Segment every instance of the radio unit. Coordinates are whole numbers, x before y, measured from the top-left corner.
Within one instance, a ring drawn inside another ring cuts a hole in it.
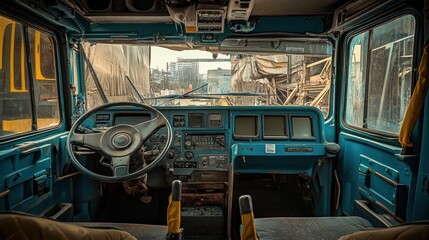
[[[186,133],[185,136],[184,148],[187,150],[224,150],[225,148],[225,135],[223,134],[194,134]]]

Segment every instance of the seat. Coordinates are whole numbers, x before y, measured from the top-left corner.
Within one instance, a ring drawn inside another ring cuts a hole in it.
[[[242,227],[241,240],[263,240],[286,239],[290,240],[297,239],[310,239],[335,240],[344,235],[368,229],[373,229],[372,225],[366,220],[360,217],[351,216],[349,217],[279,217],[254,219],[252,201],[250,195],[244,195],[239,198],[239,204],[242,223]]]
[[[260,240],[277,239],[312,239],[335,240],[346,234],[348,234],[368,229],[372,229],[372,225],[366,220],[360,217],[351,216],[353,217],[286,217],[264,218],[259,218],[255,219],[256,232]]]
[[[106,223],[82,222],[72,223],[82,227],[88,228],[103,229],[114,229],[123,231],[128,233],[134,237],[138,240],[166,240],[166,235],[168,231],[167,226],[159,225],[139,224],[117,223]]]
[[[0,213],[0,239],[11,240],[17,240],[26,239],[39,240],[62,239],[66,240],[83,239],[116,240],[165,240],[168,231],[167,226],[142,224],[114,223],[99,223],[89,222],[65,223],[37,216],[22,213],[10,212]]]
[[[115,229],[103,229],[87,228],[71,224],[56,221],[49,219],[27,214],[11,212],[6,212],[4,213],[0,213],[0,239],[9,240],[19,240],[23,239],[42,240],[52,240],[57,239],[70,240],[75,239],[90,240],[94,239],[105,240],[115,239],[120,240],[135,240],[135,238],[126,232]]]
[[[0,212],[0,239],[9,240],[20,240],[24,239],[41,240],[54,240],[58,239],[69,240],[79,239],[84,240],[143,240],[155,240],[176,239],[180,240],[183,238],[182,233],[183,229],[180,228],[180,219],[181,195],[182,185],[180,181],[176,180],[172,184],[172,193],[169,199],[169,205],[167,211],[167,226],[140,224],[116,223],[81,222],[65,223],[24,213],[10,212]]]

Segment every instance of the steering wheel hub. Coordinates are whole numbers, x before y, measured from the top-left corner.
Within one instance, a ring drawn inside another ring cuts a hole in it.
[[[112,141],[111,142],[112,146],[118,149],[124,149],[128,147],[133,141],[132,142],[132,138],[129,134],[121,132],[116,134],[112,137]]]

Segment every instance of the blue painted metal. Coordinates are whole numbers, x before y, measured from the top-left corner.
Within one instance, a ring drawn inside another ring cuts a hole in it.
[[[146,23],[137,24],[115,23],[98,23],[88,25],[84,32],[72,34],[73,38],[82,39],[89,41],[104,40],[110,39],[152,43],[162,42],[175,43],[192,42],[197,45],[208,44],[201,39],[204,34],[191,34],[178,31],[176,24],[172,23],[144,24]],[[257,17],[257,23],[251,31],[246,33],[242,33],[243,38],[246,34],[267,33],[285,34],[289,36],[292,34],[321,33],[325,31],[326,27],[326,21],[324,17],[316,16],[280,16],[276,17]],[[235,33],[235,26],[231,26],[232,30],[226,24],[225,33],[213,34],[213,39],[218,43]],[[289,24],[283,24],[287,22]]]
[[[283,143],[239,143],[232,145],[232,156],[235,172],[236,173],[260,173],[283,174],[305,174],[308,176],[312,176],[313,168],[319,158],[323,158],[326,154],[324,148],[325,145],[321,143]],[[285,152],[286,148],[310,148],[314,151],[310,153],[296,152]],[[276,149],[274,154],[267,153],[267,148],[272,146]]]
[[[337,28],[345,32],[337,41],[337,58],[346,60],[337,62],[336,73],[337,79],[343,79],[341,86],[337,86],[338,100],[335,109],[339,132],[338,139],[342,149],[339,155],[338,162],[339,173],[343,190],[342,195],[342,213],[353,215],[355,211],[354,200],[365,199],[382,205],[385,209],[373,208],[376,214],[386,214],[387,212],[406,221],[412,221],[417,219],[412,213],[420,210],[423,206],[413,204],[416,189],[417,167],[423,158],[414,156],[402,156],[400,144],[396,138],[388,138],[348,127],[343,121],[345,102],[347,98],[345,94],[348,64],[348,43],[351,37],[360,32],[366,30],[372,26],[376,26],[392,18],[406,14],[414,14],[417,22],[421,21],[421,12],[415,8],[405,7],[404,3],[397,2],[390,6],[386,13],[385,8],[376,8]],[[418,145],[421,126],[417,125],[412,141]],[[428,218],[428,213],[420,214],[420,219]],[[416,38],[416,46],[420,45],[422,39]],[[415,66],[420,53],[415,53]],[[367,23],[357,26],[356,22]],[[418,152],[419,145],[415,148]],[[392,184],[399,186],[394,188]],[[421,32],[420,27],[417,32]]]
[[[82,32],[82,31],[88,23],[79,15],[73,10],[61,3],[57,3],[52,5],[43,5],[40,9],[35,1],[31,5],[26,2],[20,1],[11,0],[13,1],[5,0],[16,8],[20,8],[24,9],[29,12],[28,16],[35,16],[40,17],[40,19],[48,22],[53,25],[63,27],[69,31],[74,32]],[[38,4],[40,4],[40,0]]]
[[[421,220],[427,220],[429,215],[429,208],[426,206],[429,206],[429,148],[426,146],[429,146],[429,124],[427,124],[429,121],[429,95],[426,96],[425,104],[423,110],[424,111],[423,120],[424,123],[422,129],[422,146],[420,156],[419,155],[420,160],[419,169],[417,173],[416,187],[413,200],[409,204],[413,206],[411,213],[410,219],[414,221]]]
[[[229,161],[234,164],[236,173],[301,173],[312,177],[317,170],[322,194],[315,204],[318,215],[329,215],[331,164],[324,149],[325,142],[338,140],[342,148],[338,160],[343,189],[342,208],[344,213],[352,215],[354,211],[354,199],[364,199],[381,202],[390,211],[396,213],[398,205],[397,189],[391,183],[407,187],[408,206],[406,216],[407,221],[427,219],[429,214],[429,149],[417,146],[416,156],[400,156],[401,149],[396,139],[389,139],[348,128],[342,119],[345,96],[345,83],[339,84],[347,78],[347,40],[354,34],[370,26],[379,24],[392,16],[408,12],[416,15],[418,24],[422,22],[421,10],[414,8],[403,8],[404,4],[399,1],[385,1],[384,5],[390,5],[389,11],[385,12],[384,7],[375,8],[365,14],[339,26],[337,30],[346,31],[336,42],[337,46],[335,53],[332,102],[329,117],[324,124],[320,111],[307,107],[207,107],[203,110],[199,107],[158,107],[171,120],[172,116],[187,111],[206,113],[214,112],[221,113],[224,119],[229,119],[223,128],[214,130],[206,127],[197,131],[208,133],[224,131],[227,136],[226,146],[231,146]],[[38,214],[58,202],[76,202],[81,208],[81,213],[77,215],[79,220],[88,220],[90,213],[89,205],[96,200],[97,184],[83,177],[75,177],[57,182],[68,156],[65,153],[65,136],[66,126],[63,124],[57,128],[33,133],[18,135],[0,143],[0,192],[9,189],[11,193],[0,200],[0,209],[23,210]],[[90,24],[72,11],[67,11],[61,16],[61,8],[52,7],[45,13],[36,12],[21,1],[12,1],[53,25],[64,27],[68,42],[81,39],[90,40],[123,39],[137,42],[192,42],[198,45],[208,44],[201,40],[202,34],[186,34],[182,32],[183,27],[175,24]],[[233,137],[234,125],[232,119],[239,114],[256,114],[259,119],[258,130],[262,133],[262,114],[285,114],[288,118],[292,115],[311,114],[316,138],[311,141],[296,141],[289,138],[281,140],[264,140],[261,135],[251,140],[238,140]],[[326,19],[319,16],[286,16],[284,17],[258,17],[256,26],[247,29],[243,36],[250,36],[254,33],[285,33],[289,34],[322,33],[326,30]],[[422,120],[415,130],[413,141],[424,146],[429,144],[429,128],[427,124],[429,117],[429,97],[427,97]],[[63,71],[61,67],[58,71],[59,83],[59,98],[64,99],[64,92],[69,90],[61,78]],[[40,196],[36,196],[33,183],[46,184],[50,191]],[[216,34],[214,38],[216,42],[220,42],[236,31],[226,24],[226,33]],[[285,148],[312,148],[313,152],[285,152]],[[418,30],[418,50],[422,45],[421,30]],[[30,151],[23,150],[22,143],[28,143],[32,146]],[[71,63],[67,70],[71,80],[73,67]],[[183,169],[183,174],[188,175],[193,170]],[[65,46],[67,53],[70,60],[70,46]],[[61,110],[66,108],[64,101],[60,101]],[[65,112],[61,111],[61,119],[66,119]],[[275,150],[275,154],[267,151],[267,147]],[[80,83],[80,90],[84,90],[84,84]],[[184,127],[181,131],[194,130]],[[57,51],[58,62],[61,53]],[[77,77],[83,82],[83,75]],[[412,160],[420,163],[413,165]],[[358,26],[364,22],[370,24]],[[180,152],[186,151],[181,147]]]

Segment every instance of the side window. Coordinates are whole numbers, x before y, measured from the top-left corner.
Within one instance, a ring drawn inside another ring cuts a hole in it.
[[[21,24],[4,17],[0,16],[0,41],[1,45],[0,56],[0,105],[0,136],[30,131],[32,127],[32,117],[31,96],[29,90],[29,83],[28,68],[26,58],[27,57],[24,41],[24,28]]]
[[[57,84],[55,54],[55,47],[53,38],[49,35],[25,26],[17,22],[0,15],[0,138],[9,135],[16,133],[22,133],[46,128],[60,124]],[[31,98],[31,89],[34,89],[34,99]],[[30,68],[28,65],[28,56],[30,56]],[[24,37],[27,32],[28,36]],[[27,45],[25,41],[29,41]]]
[[[42,129],[60,124],[57,84],[56,70],[55,49],[54,41],[51,36],[33,29],[28,29],[28,36],[31,55],[31,59],[33,78],[32,77],[35,93],[35,99],[37,123],[37,129]]]
[[[413,58],[415,23],[414,17],[410,15],[406,15],[355,36],[350,40],[349,49],[349,58],[347,86],[347,98],[345,113],[345,120],[348,125],[360,128],[373,130],[390,134],[398,134],[408,105],[411,94],[412,66]]]

